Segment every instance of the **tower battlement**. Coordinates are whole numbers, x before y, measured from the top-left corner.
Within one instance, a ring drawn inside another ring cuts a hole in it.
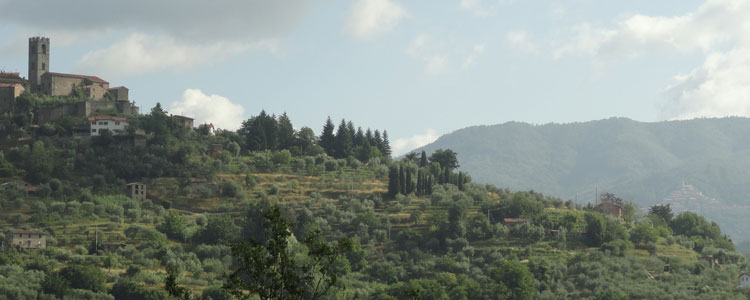
[[[38,42],[40,41],[45,42],[49,42],[50,40],[50,38],[46,37],[30,37],[29,40],[31,42]]]

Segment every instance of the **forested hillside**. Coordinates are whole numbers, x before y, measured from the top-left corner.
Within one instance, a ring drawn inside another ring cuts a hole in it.
[[[699,212],[718,222],[737,239],[750,239],[750,234],[744,227],[744,216],[750,212],[750,118],[697,119],[693,120],[645,123],[622,118],[612,118],[604,120],[580,123],[535,125],[513,122],[498,125],[469,127],[443,136],[433,143],[422,148],[430,152],[435,149],[450,148],[459,153],[461,169],[470,173],[475,181],[509,188],[513,190],[533,190],[556,195],[582,203],[593,202],[596,189],[614,193],[643,207],[661,203],[665,197],[685,183],[693,185],[708,197],[717,199],[720,203]],[[689,209],[703,209],[698,205]]]
[[[717,225],[694,213],[673,213],[669,206],[652,206],[643,211],[611,194],[601,200],[622,204],[622,216],[536,192],[511,190],[477,183],[472,174],[456,170],[466,157],[456,148],[392,159],[386,131],[359,129],[351,122],[326,120],[319,135],[306,126],[296,131],[287,115],[275,116],[263,112],[245,121],[238,132],[184,128],[158,105],[148,114],[131,119],[127,135],[104,135],[88,138],[72,136],[71,131],[86,120],[68,120],[40,125],[28,124],[24,116],[5,116],[0,131],[3,154],[0,158],[0,225],[4,229],[38,230],[46,235],[46,247],[35,249],[5,243],[0,254],[0,299],[523,299],[750,299],[750,291],[735,288],[740,272],[749,270],[748,262]],[[136,181],[146,185],[146,200],[127,198],[125,186]]]

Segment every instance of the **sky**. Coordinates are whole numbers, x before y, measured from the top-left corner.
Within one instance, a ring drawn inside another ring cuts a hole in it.
[[[50,36],[50,71],[100,76],[115,86],[124,85],[130,89],[130,97],[146,113],[158,102],[171,113],[195,117],[198,123],[211,122],[222,129],[236,130],[244,120],[264,110],[278,115],[287,112],[295,127],[307,126],[319,133],[328,115],[337,123],[343,118],[365,128],[387,130],[396,156],[431,142],[441,135],[469,126],[519,121],[537,124],[579,122],[619,116],[649,122],[664,120],[750,115],[750,15],[750,0],[617,1],[605,0],[454,0],[432,1],[383,0],[218,0],[214,1],[168,0],[95,1],[91,0],[0,0],[0,70],[27,74],[28,37]]]

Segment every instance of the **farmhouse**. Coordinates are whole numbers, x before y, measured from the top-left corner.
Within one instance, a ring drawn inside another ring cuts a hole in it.
[[[46,233],[36,230],[25,230],[17,229],[15,230],[11,230],[6,233],[6,242],[10,245],[16,246],[20,248],[29,249],[46,248]]]

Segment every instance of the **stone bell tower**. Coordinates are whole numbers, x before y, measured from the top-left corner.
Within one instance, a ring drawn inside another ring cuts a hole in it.
[[[41,91],[41,76],[49,70],[50,39],[45,37],[31,37],[29,40],[29,57],[28,64],[29,62],[28,77],[32,93]]]

